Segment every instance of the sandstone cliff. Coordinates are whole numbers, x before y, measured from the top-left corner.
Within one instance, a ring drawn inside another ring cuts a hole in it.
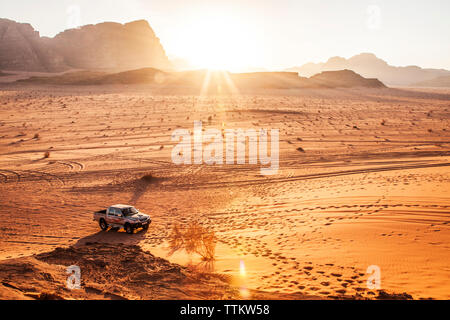
[[[0,19],[0,69],[5,70],[38,71],[59,71],[69,68],[64,63],[63,57],[53,50],[51,46],[47,46],[43,40],[30,24],[18,23],[5,19]]]
[[[170,63],[159,40],[147,21],[142,20],[123,24],[107,22],[64,31],[53,38],[40,37],[39,32],[35,31],[31,25],[19,23],[5,19],[0,19],[0,69],[9,70],[54,72],[72,69],[97,69],[120,70],[133,69],[147,67],[154,67],[165,69],[170,67]]]

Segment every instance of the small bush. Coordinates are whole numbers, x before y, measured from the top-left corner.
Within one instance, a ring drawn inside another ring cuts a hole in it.
[[[44,154],[44,158],[49,158],[50,156],[50,152],[48,151],[47,150]]]
[[[214,231],[209,231],[196,221],[190,223],[184,231],[177,225],[174,225],[169,238],[169,246],[171,250],[170,254],[182,249],[185,249],[188,254],[196,253],[200,255],[204,261],[211,261],[215,260],[215,248],[217,240]]]
[[[143,180],[147,182],[149,182],[153,180],[154,178],[152,174],[150,173],[148,173],[141,177],[141,180]]]

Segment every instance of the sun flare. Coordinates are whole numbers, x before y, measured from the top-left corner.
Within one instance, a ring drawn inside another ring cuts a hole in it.
[[[245,264],[243,260],[240,260],[240,276],[242,277],[246,277],[247,274]]]
[[[192,21],[180,37],[180,53],[194,68],[216,70],[241,71],[258,63],[258,52],[252,24],[241,20],[233,19],[233,16],[229,16],[223,14],[216,14],[202,15]]]

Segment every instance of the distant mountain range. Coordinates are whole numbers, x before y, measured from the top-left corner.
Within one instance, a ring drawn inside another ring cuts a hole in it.
[[[331,71],[347,69],[352,70],[364,77],[369,78],[376,78],[388,85],[411,86],[420,82],[432,80],[439,77],[450,76],[450,71],[443,69],[424,69],[417,66],[396,67],[390,65],[383,60],[378,58],[373,53],[362,53],[347,59],[340,57],[331,57],[327,62],[321,63],[308,63],[301,66],[287,69],[284,71],[298,72],[300,76],[309,77],[324,71]]]
[[[413,84],[414,86],[421,87],[450,87],[450,76],[443,76],[441,77],[436,78],[429,80],[423,81]]]
[[[41,37],[30,24],[20,23],[6,19],[0,19],[0,70],[28,71],[41,72],[59,72],[72,69],[81,69],[126,70],[147,67],[153,67],[162,69],[169,68],[171,65],[159,40],[146,20],[141,20],[123,24],[111,22],[106,22],[95,25],[88,25],[75,29],[71,29],[60,33],[53,38]]]
[[[39,33],[29,24],[0,18],[0,71],[55,72],[63,72],[73,70],[82,70],[116,72],[146,68],[153,68],[161,70],[178,70],[189,69],[187,62],[176,58],[172,63],[168,58],[158,38],[146,20],[140,20],[124,24],[109,22],[83,26],[79,28],[66,30],[52,38],[40,37]],[[375,78],[388,85],[411,86],[449,86],[447,77],[450,77],[450,71],[442,69],[424,69],[417,66],[397,67],[389,65],[383,60],[370,53],[362,53],[347,59],[340,57],[333,57],[322,63],[308,63],[302,66],[290,68],[284,71],[297,73],[302,77],[310,77],[325,71],[351,70],[365,78]],[[253,72],[257,71],[267,75],[263,69],[249,68],[247,72]]]

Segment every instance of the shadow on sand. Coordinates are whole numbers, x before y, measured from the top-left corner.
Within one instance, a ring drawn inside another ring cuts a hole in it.
[[[112,228],[105,231],[100,231],[98,232],[80,239],[75,243],[75,247],[79,246],[88,245],[94,243],[120,244],[127,245],[136,245],[146,238],[145,237],[147,230],[139,229],[132,234],[127,234],[125,231],[116,229],[117,228]]]

